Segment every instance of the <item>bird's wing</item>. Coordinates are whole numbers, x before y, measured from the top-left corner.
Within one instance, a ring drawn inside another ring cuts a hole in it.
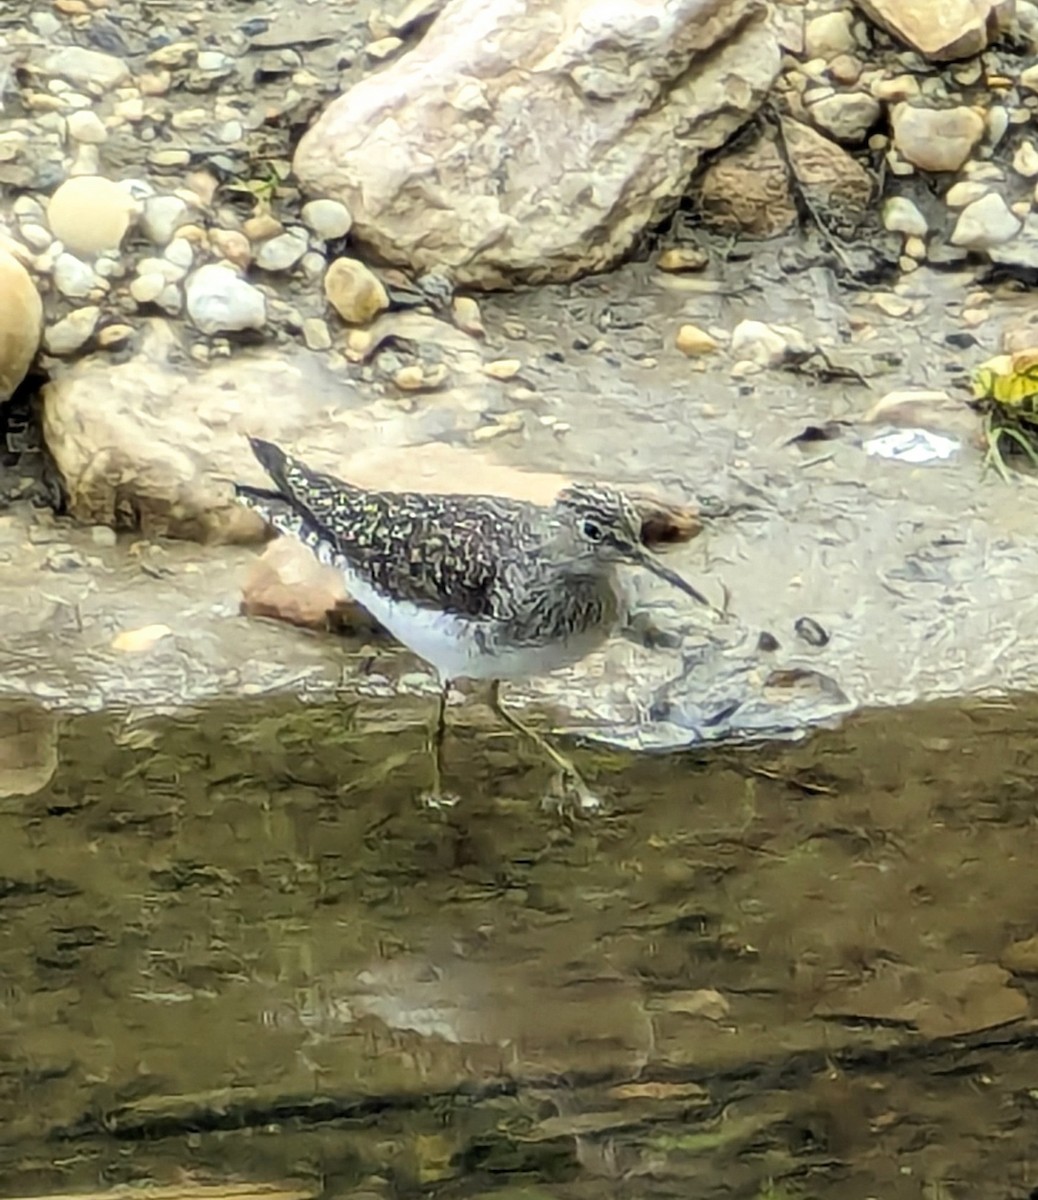
[[[320,556],[356,574],[380,592],[427,607],[475,618],[492,618],[500,602],[497,588],[503,532],[513,531],[516,537],[528,526],[526,504],[497,497],[368,491],[312,470],[271,443],[249,439],[256,457],[276,485],[276,492],[237,484],[236,496],[263,516],[280,532],[296,536]]]

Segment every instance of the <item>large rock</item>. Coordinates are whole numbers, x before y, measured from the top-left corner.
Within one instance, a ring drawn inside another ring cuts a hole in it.
[[[33,281],[23,264],[0,245],[0,403],[8,399],[25,377],[38,348],[42,330],[42,301]]]
[[[698,203],[703,214],[711,224],[730,231],[764,237],[774,236],[784,232],[797,222],[797,212],[784,159],[773,138],[762,135],[750,145],[720,156],[702,173],[697,190]]]
[[[266,482],[244,439],[247,433],[284,443],[315,466],[369,487],[462,492],[487,491],[530,496],[530,474],[505,470],[492,454],[465,447],[465,435],[483,427],[495,386],[482,371],[482,357],[471,337],[435,318],[403,313],[386,315],[372,328],[369,366],[378,367],[377,345],[396,363],[402,344],[433,352],[449,367],[453,383],[412,411],[393,399],[381,400],[370,386],[363,394],[306,355],[288,356],[283,349],[260,348],[200,369],[189,366],[170,324],[152,321],[139,354],[120,364],[101,354],[58,367],[44,390],[43,425],[45,440],[64,484],[70,514],[79,521],[205,541],[255,542],[266,536],[262,519],[233,500],[231,481]]]
[[[1013,10],[1013,0],[855,0],[862,11],[901,41],[931,61],[950,61],[974,56],[984,50]]]
[[[673,0],[650,5],[636,0],[451,0],[415,49],[336,99],[298,145],[294,168],[307,191],[341,200],[353,216],[352,236],[361,247],[394,264],[420,271],[447,269],[456,281],[481,288],[564,280],[611,265],[628,251],[641,231],[657,222],[676,205],[702,156],[720,145],[754,112],[778,72],[780,52],[757,0]]]

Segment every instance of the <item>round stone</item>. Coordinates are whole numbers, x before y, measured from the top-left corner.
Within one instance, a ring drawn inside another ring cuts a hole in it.
[[[331,263],[325,275],[324,287],[327,298],[345,322],[353,324],[365,324],[389,306],[389,300],[384,286],[366,265],[355,259],[340,257]]]
[[[131,283],[129,288],[131,296],[137,304],[141,305],[155,302],[165,287],[167,282],[164,276],[157,272],[147,272],[137,276]]]
[[[77,254],[91,255],[106,250],[118,249],[129,226],[132,208],[132,200],[119,185],[104,177],[84,175],[71,178],[57,188],[47,205],[47,218],[52,233],[71,251]]]
[[[302,210],[302,217],[307,226],[318,236],[327,241],[346,236],[352,224],[352,217],[345,205],[337,201],[328,199],[318,199],[307,203]]]

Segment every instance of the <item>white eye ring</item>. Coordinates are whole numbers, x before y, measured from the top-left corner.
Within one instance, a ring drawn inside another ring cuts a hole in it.
[[[597,542],[601,540],[602,536],[602,530],[594,521],[587,519],[583,522],[582,531],[585,537],[592,542]]]

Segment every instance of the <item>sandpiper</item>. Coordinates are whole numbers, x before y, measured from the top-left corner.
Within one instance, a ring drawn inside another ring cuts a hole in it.
[[[705,606],[709,603],[693,586],[658,560],[641,541],[641,521],[631,501],[613,488],[577,484],[563,489],[550,507],[492,495],[370,491],[313,470],[270,442],[250,437],[251,449],[275,486],[271,489],[236,484],[236,497],[260,513],[280,533],[298,538],[323,562],[340,570],[349,594],[406,647],[434,668],[442,685],[431,740],[434,800],[441,799],[446,706],[454,680],[490,680],[490,706],[503,721],[537,745],[574,785],[582,801],[594,802],[578,770],[563,753],[501,706],[500,682],[546,673],[577,662],[606,641],[625,614],[625,592],[616,568],[623,563],[644,567]]]

